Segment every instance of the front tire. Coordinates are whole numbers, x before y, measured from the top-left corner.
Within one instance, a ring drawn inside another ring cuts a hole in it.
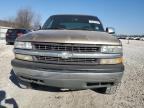
[[[9,45],[11,43],[7,42],[6,41],[6,45]]]
[[[119,90],[121,83],[119,82],[120,83],[116,83],[112,86],[110,87],[106,87],[108,88],[106,89],[105,94],[114,94]]]
[[[121,83],[117,83],[112,86],[108,87],[97,88],[93,90],[97,92],[98,92],[98,93],[111,95],[116,93],[119,88]]]
[[[114,86],[110,87],[107,87],[105,93],[106,94],[110,94],[108,95],[115,94],[117,91],[118,86]]]

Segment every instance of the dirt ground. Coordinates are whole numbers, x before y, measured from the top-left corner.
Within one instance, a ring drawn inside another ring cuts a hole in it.
[[[13,74],[11,65],[11,61],[14,57],[12,49],[13,49],[13,45],[5,45],[5,43],[0,41],[0,101],[1,105],[0,108],[2,107],[2,105],[9,108],[13,108],[13,106],[16,108],[144,108],[144,41],[136,41],[132,40],[129,44],[126,43],[128,42],[123,40],[124,58],[125,71],[122,79],[122,83],[119,90],[118,90],[116,94],[112,95],[107,95],[101,94],[91,90],[71,91],[66,92],[62,92],[57,90],[53,88],[41,86],[33,88],[34,89],[22,89],[18,87],[17,81],[14,75]]]

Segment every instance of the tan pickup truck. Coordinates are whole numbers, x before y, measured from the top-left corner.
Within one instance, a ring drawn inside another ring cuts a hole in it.
[[[97,89],[102,90],[106,93],[114,93],[117,87],[120,83],[124,70],[124,66],[122,62],[122,44],[114,35],[115,31],[111,28],[107,28],[105,31],[101,22],[98,18],[94,16],[84,15],[53,15],[45,22],[44,26],[40,30],[26,34],[21,37],[17,38],[14,49],[15,58],[12,62],[13,69],[16,75],[21,81],[20,83],[21,87],[27,86],[31,84],[31,83],[35,83],[50,86],[67,89]]]

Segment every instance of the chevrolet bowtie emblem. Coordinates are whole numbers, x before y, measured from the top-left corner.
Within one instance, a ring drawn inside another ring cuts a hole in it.
[[[73,57],[71,56],[73,55],[68,52],[63,52],[60,54],[57,55],[63,59],[67,59],[71,57]]]

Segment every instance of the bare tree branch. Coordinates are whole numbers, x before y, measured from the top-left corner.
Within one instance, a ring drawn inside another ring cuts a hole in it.
[[[35,26],[36,26],[40,24],[41,19],[40,15],[35,14],[35,12],[34,12],[29,8],[25,8],[18,10],[15,21],[16,25],[17,23],[17,28],[27,28],[32,29],[34,25]]]

